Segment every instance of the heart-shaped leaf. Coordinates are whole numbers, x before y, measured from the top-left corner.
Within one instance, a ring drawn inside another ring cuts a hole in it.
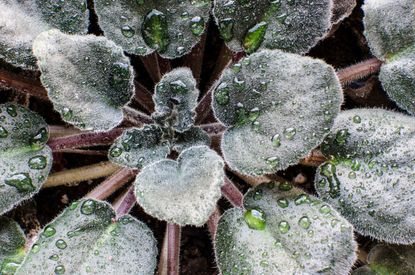
[[[0,274],[5,275],[14,274],[14,273],[22,261],[24,256],[25,236],[23,232],[17,223],[10,219],[5,217],[0,217]]]
[[[133,79],[134,74],[128,58],[123,54],[123,50],[112,42],[103,37],[99,37],[92,35],[84,36],[63,34],[56,29],[40,34],[36,39],[33,46],[34,55],[38,58],[38,65],[42,73],[41,80],[46,88],[55,108],[62,116],[65,121],[83,129],[105,131],[117,126],[123,120],[123,113],[121,109],[130,99],[134,92]]]
[[[189,148],[194,147],[205,145],[206,146],[210,146],[211,141],[209,135],[199,127],[193,127],[191,128],[185,132],[181,133],[176,133],[172,149],[179,153]]]
[[[6,104],[0,104],[0,214],[4,213],[20,202],[31,197],[37,193],[49,174],[52,163],[52,153],[49,147],[45,145],[49,137],[47,124],[40,116],[22,107],[8,103]]]
[[[322,147],[324,155],[330,156],[330,160],[318,169],[316,177],[316,188],[322,199],[332,204],[345,217],[353,224],[359,233],[392,243],[406,244],[415,242],[415,225],[414,194],[413,187],[415,175],[415,118],[393,112],[380,109],[354,109],[340,113],[335,122],[332,132],[325,141]]]
[[[194,123],[194,118],[195,114],[194,109],[196,108],[199,91],[196,86],[196,81],[192,75],[192,71],[188,68],[178,68],[163,76],[160,82],[156,86],[153,100],[155,103],[155,111],[151,116],[162,125],[166,127],[170,127],[179,132],[183,132],[190,129]]]
[[[74,203],[44,228],[37,241],[31,248],[25,259],[16,274],[126,274],[154,274],[156,264],[157,252],[156,241],[150,229],[143,223],[128,215],[122,217],[115,221],[115,212],[108,203],[88,199]]]
[[[88,25],[88,19],[87,4],[85,0],[46,1],[22,0],[0,0],[0,24],[1,28],[0,35],[0,58],[14,65],[36,70],[36,60],[32,53],[32,44],[34,39],[42,32],[52,28],[57,28],[66,33],[86,33]]]
[[[106,0],[95,0],[95,9],[99,20],[99,24],[107,37],[123,47],[128,52],[132,54],[147,55],[156,51],[163,57],[173,59],[188,53],[199,41],[205,29],[205,25],[209,18],[210,0],[180,1],[172,0],[128,1],[124,0],[120,1],[110,2]]]
[[[146,125],[142,128],[132,128],[124,131],[122,135],[116,139],[114,143],[111,147],[108,155],[110,160],[115,163],[122,166],[132,168],[141,168],[148,165],[163,159],[166,158],[170,151],[169,140],[165,139],[165,134],[159,126],[155,125]]]
[[[381,244],[379,244],[372,248],[367,258],[368,265],[360,268],[353,273],[353,275],[360,274],[386,275],[389,274],[415,274],[415,246],[404,246]]]
[[[143,207],[144,211],[156,218],[181,225],[189,225],[202,226],[208,219],[215,208],[217,200],[221,197],[221,189],[224,179],[224,163],[218,154],[214,151],[205,146],[192,147],[182,152],[177,160],[163,160],[146,167],[141,172],[137,177],[135,183],[136,184],[135,191],[138,203]]]
[[[293,0],[283,1],[279,0],[273,1],[266,0],[254,1],[238,1],[216,0],[214,6],[214,16],[222,37],[230,48],[234,51],[239,51],[244,50],[248,53],[252,53],[259,48],[278,49],[298,53],[305,53],[321,39],[329,29],[331,16],[332,0],[308,1],[301,1]]]
[[[353,230],[351,225],[332,208],[313,196],[309,195],[287,183],[270,183],[261,185],[251,190],[245,195],[244,202],[245,209],[235,208],[226,211],[220,219],[215,240],[215,251],[217,262],[222,274],[348,274],[356,258],[355,251],[357,246],[353,238]]]
[[[265,50],[254,54],[238,63],[231,69],[227,69],[222,76],[213,96],[213,107],[215,115],[223,124],[230,127],[224,134],[221,145],[226,162],[232,169],[245,174],[258,175],[274,172],[295,164],[311,150],[320,144],[330,129],[336,116],[340,110],[343,97],[339,81],[332,67],[319,60],[279,51]]]

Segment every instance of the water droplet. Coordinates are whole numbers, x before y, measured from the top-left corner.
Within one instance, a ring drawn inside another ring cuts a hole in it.
[[[321,206],[319,210],[321,212],[319,213],[326,214],[327,214],[331,212],[331,208],[327,205],[322,205],[324,206]]]
[[[231,40],[232,40],[233,36],[234,20],[231,18],[226,18],[219,21],[219,28],[220,34],[224,41],[227,42]]]
[[[62,114],[63,118],[67,120],[71,120],[73,117],[73,111],[70,109],[66,107],[65,106],[62,110]]]
[[[296,205],[309,204],[311,203],[310,197],[306,194],[302,194],[298,195],[295,199],[294,202]]]
[[[348,178],[351,179],[355,179],[356,177],[356,173],[353,171],[352,171],[348,174]]]
[[[270,157],[266,159],[266,163],[272,168],[274,168],[278,166],[279,162],[279,158],[277,157]]]
[[[291,183],[289,182],[282,182],[284,183],[280,183],[279,188],[279,190],[284,191],[288,191],[292,189],[293,187]]]
[[[42,149],[44,144],[47,142],[48,138],[48,133],[46,129],[47,128],[41,128],[31,139],[30,141],[32,149],[34,150],[38,150]]]
[[[72,210],[74,210],[78,207],[79,203],[78,201],[76,201],[72,202],[69,206],[69,209]]]
[[[37,156],[35,156],[30,159],[29,160],[28,164],[31,169],[35,169],[39,170],[44,169],[47,165],[47,160],[45,156],[39,155]]]
[[[17,115],[17,111],[16,106],[12,105],[11,106],[7,106],[6,110],[9,115],[13,117],[16,117]]]
[[[50,226],[46,226],[42,234],[43,236],[48,237],[53,237],[51,236],[55,235],[56,231],[54,227]]]
[[[50,256],[49,259],[54,261],[58,261],[59,260],[59,256],[56,254],[54,254]]]
[[[268,267],[269,265],[268,261],[264,260],[261,260],[260,262],[260,266],[263,267]]]
[[[243,42],[243,46],[245,50],[248,54],[255,52],[260,46],[262,43],[264,39],[268,24],[267,23],[267,22],[262,21],[254,26],[248,30],[246,34]]]
[[[32,184],[32,180],[29,175],[28,173],[18,173],[11,176],[5,180],[5,184],[15,187],[18,191],[24,193],[33,191],[37,188]]]
[[[0,274],[5,275],[12,275],[16,273],[16,271],[20,265],[18,262],[14,262],[13,260],[9,259],[5,258],[0,266]]]
[[[291,140],[293,139],[296,134],[296,129],[294,128],[286,128],[284,131],[284,135],[286,139]]]
[[[252,208],[254,209],[250,209],[245,212],[244,217],[245,221],[249,228],[256,230],[264,230],[266,225],[266,219],[265,214],[262,209],[258,208]]]
[[[351,168],[354,172],[355,171],[359,171],[359,170],[361,166],[360,162],[358,161],[360,160],[355,159],[352,161]]]
[[[196,36],[200,36],[203,32],[205,27],[205,23],[203,18],[199,16],[196,16],[192,18],[190,22],[190,26],[192,33]]]
[[[168,32],[168,25],[166,17],[163,12],[154,9],[148,13],[145,17],[143,21],[142,32],[143,38],[147,45],[152,48],[157,50],[161,53],[165,52],[170,43],[170,40]]]
[[[94,200],[90,199],[87,199],[89,200],[84,201],[81,206],[81,213],[86,215],[90,215],[94,213],[95,212],[96,204]]]
[[[281,138],[280,134],[275,134],[271,139],[271,141],[274,147],[280,147],[281,143]]]
[[[130,38],[134,36],[135,32],[133,28],[127,25],[123,25],[125,26],[122,26],[121,31],[123,35],[124,36],[128,38]]]
[[[347,129],[341,129],[343,130],[339,130],[336,134],[335,141],[338,145],[344,145],[346,143],[347,139],[350,134],[349,134]]]
[[[277,201],[278,206],[282,208],[287,208],[289,205],[289,201],[287,199],[283,198],[279,199]]]
[[[354,117],[353,115],[352,121],[357,124],[361,123],[361,117],[357,115],[355,115]]]
[[[35,254],[39,252],[40,250],[40,245],[38,244],[34,244],[31,249],[31,252]]]
[[[122,148],[118,147],[114,146],[116,147],[111,148],[110,153],[109,151],[110,156],[115,158],[120,156],[122,154],[123,150]]]
[[[0,138],[6,138],[8,135],[8,131],[2,126],[0,126]]]
[[[170,86],[172,90],[175,94],[186,94],[188,91],[188,89],[186,85],[183,81],[179,80],[174,81],[170,82]]]
[[[303,228],[304,229],[308,229],[310,227],[311,223],[310,219],[306,216],[304,216],[300,218],[298,222],[299,226]]]
[[[278,224],[278,228],[281,233],[284,234],[288,233],[289,229],[290,231],[290,226],[288,222],[286,221],[282,221]]]
[[[56,247],[60,249],[65,249],[67,247],[67,243],[62,239],[58,239],[55,243]]]
[[[257,189],[253,194],[253,199],[256,201],[261,200],[263,195],[263,190],[261,189]]]
[[[124,85],[125,83],[129,83],[130,79],[130,71],[129,64],[121,62],[116,62],[111,65],[111,69],[109,77],[110,77],[109,82],[110,86],[116,88],[117,88]]]
[[[230,99],[229,95],[229,91],[228,87],[226,83],[221,83],[215,93],[215,98],[216,102],[220,105],[226,105],[229,103]]]
[[[57,274],[64,274],[65,272],[65,267],[63,265],[59,265],[57,266],[56,266],[54,271],[56,275]]]

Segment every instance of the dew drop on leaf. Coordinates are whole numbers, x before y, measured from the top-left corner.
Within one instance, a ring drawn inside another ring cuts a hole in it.
[[[56,247],[60,249],[65,249],[67,247],[67,243],[62,239],[58,239],[55,243]]]
[[[257,24],[247,31],[246,35],[243,42],[243,46],[245,50],[248,54],[255,52],[260,46],[263,42],[268,25],[266,22],[262,21],[261,22]]]
[[[199,36],[203,33],[204,29],[205,23],[203,18],[199,16],[196,16],[192,18],[190,22],[190,26],[191,30],[194,35]]]
[[[304,229],[308,229],[310,227],[311,223],[310,219],[306,216],[304,216],[300,218],[298,222],[299,226],[303,228]]]
[[[142,29],[142,33],[144,40],[148,46],[156,50],[161,53],[165,52],[170,43],[170,40],[168,32],[168,25],[166,17],[163,12],[154,9],[148,13],[145,17],[143,23]]]
[[[256,208],[255,208],[247,210],[244,214],[244,217],[245,221],[249,228],[256,230],[264,230],[266,226],[266,218],[265,214],[262,209]]]
[[[47,165],[47,160],[45,156],[40,155],[32,157],[29,161],[28,164],[31,169],[35,169],[39,170],[44,169]]]
[[[2,126],[0,126],[0,138],[6,138],[8,135],[8,131]]]
[[[51,226],[47,226],[44,230],[42,234],[43,236],[47,237],[51,237],[55,235],[56,231],[56,229],[55,228]]]
[[[288,233],[289,229],[290,231],[290,226],[288,222],[286,221],[282,221],[278,224],[278,228],[280,232],[280,233],[284,234]]]
[[[125,25],[121,27],[121,31],[123,35],[124,36],[128,38],[130,38],[134,36],[135,32],[133,28],[127,25]]]
[[[94,213],[95,212],[96,204],[94,200],[89,199],[89,200],[84,201],[81,206],[81,213],[86,215],[90,215]]]
[[[18,173],[11,176],[5,180],[5,184],[15,187],[18,191],[19,192],[23,193],[28,192],[35,190],[35,188],[32,183],[32,179],[30,178],[29,174],[25,173]]]

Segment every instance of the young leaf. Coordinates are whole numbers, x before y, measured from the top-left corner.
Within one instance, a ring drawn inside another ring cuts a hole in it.
[[[200,146],[204,145],[209,147],[211,142],[208,134],[200,128],[198,127],[191,127],[190,129],[185,132],[181,133],[176,133],[172,149],[180,153],[185,150],[192,147]]]
[[[160,82],[156,86],[153,100],[155,103],[155,111],[151,116],[162,125],[166,127],[170,127],[179,132],[184,132],[188,130],[193,126],[195,113],[194,110],[196,108],[199,91],[196,86],[196,82],[189,68],[178,68],[163,76]]]
[[[308,1],[301,1],[293,0],[283,1],[279,0],[273,1],[266,0],[254,1],[239,1],[217,0],[214,3],[214,13],[216,24],[218,25],[221,35],[231,50],[236,51],[244,50],[248,53],[255,52],[258,48],[275,49],[279,49],[296,53],[305,53],[319,41],[326,33],[330,26],[332,0]]]
[[[235,208],[226,211],[220,219],[215,240],[215,253],[217,262],[222,274],[348,274],[351,267],[356,259],[355,250],[357,246],[353,238],[353,228],[344,218],[328,205],[296,188],[289,183],[268,183],[252,189],[245,195],[244,202],[245,209]]]
[[[38,115],[22,107],[8,103],[6,104],[0,104],[0,201],[0,214],[4,213],[20,202],[31,197],[37,193],[49,174],[52,164],[52,153],[49,147],[45,145],[49,137],[48,127],[45,121]]]
[[[192,147],[183,151],[180,155],[177,161],[171,160],[163,160],[146,167],[141,172],[137,177],[135,183],[135,191],[138,202],[145,212],[159,219],[174,223],[181,225],[189,225],[202,226],[208,219],[210,215],[214,210],[217,202],[221,195],[221,189],[224,179],[224,164],[219,155],[214,151],[205,146]]]
[[[365,34],[372,52],[379,59],[384,60],[402,50],[411,46],[415,43],[415,17],[413,11],[415,7],[415,4],[413,0],[402,0],[398,1],[392,0],[366,0],[363,9],[365,14],[364,18]]]
[[[87,4],[85,0],[46,1],[20,0],[0,0],[0,24],[1,28],[0,35],[0,58],[14,65],[30,69],[36,69],[36,60],[32,53],[32,44],[34,39],[42,32],[53,28],[57,28],[66,33],[86,33],[88,25],[88,19]]]
[[[30,250],[16,274],[96,274],[154,274],[156,264],[157,252],[156,241],[148,226],[129,215],[126,215],[115,221],[115,212],[108,203],[88,199],[74,203],[44,228],[37,241]]]
[[[361,269],[367,272],[361,274],[380,274],[378,275],[387,274],[415,274],[415,246],[402,246],[382,244],[379,244],[372,248],[368,256],[368,265]],[[354,271],[353,275],[360,274]]]
[[[213,107],[215,115],[223,124],[230,127],[224,134],[221,145],[226,162],[232,169],[245,174],[258,175],[274,172],[295,164],[311,150],[320,144],[330,129],[339,111],[343,98],[341,87],[333,68],[322,61],[284,52],[264,50],[244,59],[231,69],[227,69],[222,76],[213,96]]]
[[[415,174],[415,150],[415,118],[393,112],[380,109],[354,109],[340,113],[330,134],[325,141],[322,147],[323,152],[326,156],[330,156],[330,161],[319,167],[316,176],[316,188],[322,199],[332,204],[345,217],[353,224],[359,233],[392,243],[408,244],[415,242],[415,214],[413,200],[413,186]]]
[[[122,49],[103,37],[98,37],[93,35],[83,36],[63,34],[56,29],[40,34],[36,39],[33,46],[34,55],[38,58],[38,65],[42,73],[41,80],[48,91],[49,96],[54,104],[54,108],[60,113],[65,121],[85,130],[107,131],[119,124],[123,118],[123,113],[121,109],[130,99],[134,92],[133,79],[133,71],[128,58],[123,53]]]
[[[10,219],[6,217],[0,217],[0,274],[5,275],[14,274],[14,273],[22,261],[24,257],[25,236],[23,232],[17,223]]]
[[[171,59],[176,58],[189,53],[194,46],[198,43],[205,29],[205,25],[209,18],[210,0],[182,1],[171,0],[159,1],[154,0],[146,1],[128,1],[124,0],[120,1],[110,2],[106,0],[95,0],[95,9],[98,16],[100,26],[107,37],[123,47],[128,53],[144,56],[156,51],[163,57]]]
[[[111,161],[122,166],[132,168],[142,168],[153,163],[166,158],[170,151],[169,141],[164,136],[163,130],[158,125],[146,125],[142,128],[132,128],[124,131],[122,135],[118,137],[110,149],[108,156]]]

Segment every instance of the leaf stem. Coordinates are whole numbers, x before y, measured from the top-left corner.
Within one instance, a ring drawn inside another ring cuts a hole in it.
[[[44,99],[48,99],[48,95],[46,89],[42,86],[40,82],[17,74],[9,71],[4,70],[0,70],[0,86],[11,88],[22,92],[29,93],[34,96]]]
[[[107,198],[125,184],[134,178],[137,174],[137,172],[131,169],[127,168],[122,168],[105,180],[86,195],[84,196],[87,198],[93,198],[99,200],[103,200]]]
[[[158,59],[157,54],[158,53],[154,52],[153,53],[146,56],[140,56],[140,58],[145,68],[149,74],[152,80],[156,83],[158,83],[160,81],[161,77],[161,73]]]
[[[215,123],[205,124],[199,125],[207,134],[211,136],[222,135],[223,133],[227,128],[226,126],[221,123],[217,122]]]
[[[167,274],[170,275],[177,275],[179,274],[180,252],[181,229],[179,225],[175,224],[168,223],[167,226],[167,236],[168,240],[167,241],[168,245],[167,252]]]
[[[137,81],[135,81],[135,94],[134,98],[149,114],[153,113],[154,109],[154,103],[152,97],[152,93],[143,85]]]
[[[136,202],[136,198],[134,192],[134,186],[130,186],[127,191],[120,196],[114,203],[113,206],[116,212],[118,218],[129,213],[135,204]]]
[[[300,164],[307,166],[316,167],[320,166],[322,164],[327,161],[327,159],[320,150],[314,150],[310,152],[310,154],[301,160],[300,159]]]
[[[224,184],[221,189],[222,193],[222,194],[233,206],[242,208],[243,206],[243,195],[240,191],[229,178],[225,177],[224,182]]]
[[[124,118],[128,121],[138,126],[142,126],[144,124],[150,124],[154,122],[152,118],[151,117],[147,115],[128,106],[124,106],[126,107],[123,107],[124,114]]]
[[[67,136],[65,137],[51,138],[48,143],[49,147],[54,151],[58,151],[71,148],[75,148],[88,147],[100,145],[108,145],[112,144],[115,139],[123,133],[124,129],[120,128],[116,128],[106,132],[100,132],[96,133],[90,132],[82,133],[75,135]]]
[[[77,128],[64,126],[56,125],[49,125],[48,127],[50,136],[54,138],[59,137],[68,136],[78,134],[82,131],[78,129]]]
[[[221,214],[220,215],[220,210],[216,207],[214,212],[212,213],[207,222],[207,227],[211,237],[212,241],[214,241],[216,235],[218,224]]]
[[[337,71],[337,75],[340,81],[343,86],[349,84],[354,81],[361,79],[375,73],[379,72],[382,62],[376,58],[372,58],[367,60],[348,67],[341,69]]]
[[[120,169],[120,167],[108,161],[77,168],[71,169],[54,173],[49,176],[47,180],[42,187],[47,188],[59,186],[64,185],[72,185],[79,182],[105,177],[110,175]]]

